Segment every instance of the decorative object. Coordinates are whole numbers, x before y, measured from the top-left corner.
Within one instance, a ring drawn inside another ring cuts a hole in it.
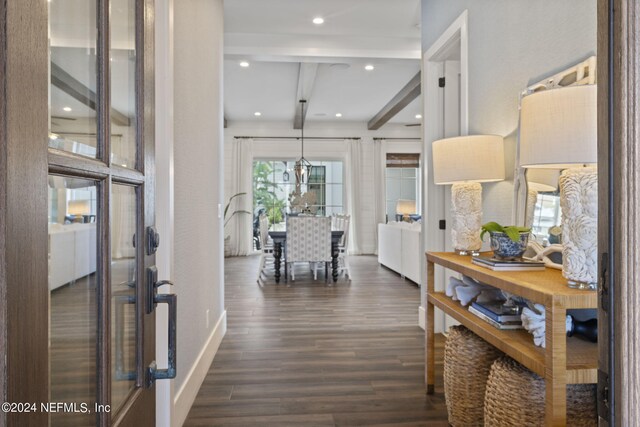
[[[473,302],[471,301],[483,302],[494,301],[503,297],[500,290],[491,286],[479,282],[467,276],[463,275],[461,280],[454,277],[450,277],[444,293],[455,301],[459,301],[461,305],[466,306]]]
[[[546,335],[545,306],[541,304],[535,304],[529,303],[528,306],[523,309],[521,317],[524,328],[533,336],[534,344],[545,349]],[[572,331],[572,318],[568,314],[566,317],[566,331]]]
[[[478,254],[482,244],[479,233],[482,221],[482,188],[480,183],[501,181],[505,178],[503,137],[495,135],[473,135],[444,139],[433,142],[433,158],[434,180],[436,184],[441,185],[453,184],[451,202],[452,229],[451,234],[454,250],[460,254]]]
[[[449,330],[444,351],[444,370],[443,374],[446,406],[447,406],[449,424],[454,427],[473,426],[483,425],[484,415],[484,398],[487,380],[493,362],[502,355],[500,351],[483,340],[464,326],[452,326]]]
[[[565,169],[560,176],[560,193],[563,222],[563,275],[568,280],[569,286],[581,289],[597,289],[597,170],[592,167],[566,169],[576,165],[584,166],[597,164],[597,117],[596,106],[597,90],[595,85],[581,85],[541,91],[522,97],[520,127],[520,165],[525,168],[540,168]]]
[[[242,192],[238,193],[230,197],[225,207],[223,216],[224,224],[225,229],[232,217],[238,214],[247,214],[251,215],[251,212],[244,210],[235,210],[229,214],[229,210],[232,202],[235,198],[246,195],[246,193]],[[230,234],[224,237],[224,257],[230,257],[232,253],[231,248],[231,236]]]
[[[561,262],[563,247],[559,244],[552,244],[546,247],[537,242],[530,241],[528,245],[527,249],[523,255],[523,259],[534,261],[544,262],[547,267],[562,270],[562,262]]]
[[[307,101],[301,99],[300,101],[302,118],[301,129],[301,157],[296,162],[294,168],[296,179],[296,184],[304,183],[305,173],[307,177],[307,183],[313,167],[313,166],[304,156],[304,129],[305,105]]]
[[[293,214],[306,214],[315,215],[317,211],[318,207],[316,205],[317,197],[315,192],[310,192],[310,191],[303,193],[299,191],[293,191],[289,196],[290,208]]]
[[[490,222],[482,225],[481,229],[480,238],[482,239],[487,232],[490,234],[491,248],[494,252],[494,257],[502,259],[521,259],[527,247],[530,232],[530,228],[514,226],[502,226],[495,222]]]
[[[396,206],[396,215],[402,215],[402,220],[409,223],[409,216],[416,213],[416,201],[412,200],[398,199]]]
[[[545,380],[511,358],[505,356],[496,360],[492,366],[487,380],[484,407],[484,425],[506,427],[539,426],[544,425],[545,415]],[[594,427],[598,426],[597,405],[597,393],[595,384],[571,384],[566,386],[566,426]]]

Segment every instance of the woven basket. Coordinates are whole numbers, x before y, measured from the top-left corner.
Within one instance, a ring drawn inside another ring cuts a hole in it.
[[[493,365],[487,382],[485,399],[484,418],[485,425],[489,427],[524,427],[543,426],[545,417],[545,380],[512,359],[505,356],[495,361]],[[584,427],[597,426],[596,392],[596,384],[567,385],[567,426]]]
[[[449,423],[454,427],[461,427],[482,426],[484,418],[484,398],[487,379],[493,362],[503,354],[464,326],[452,326],[449,331],[445,346],[444,367],[444,387]]]

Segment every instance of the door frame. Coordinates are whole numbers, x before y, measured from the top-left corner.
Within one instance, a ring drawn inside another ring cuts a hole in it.
[[[468,111],[468,11],[464,10],[423,55],[422,66],[423,132],[423,149],[422,164],[423,184],[422,211],[426,216],[422,226],[422,253],[429,251],[442,251],[446,250],[449,234],[448,230],[439,230],[439,220],[447,217],[448,206],[444,206],[445,194],[445,188],[434,183],[431,167],[433,161],[431,148],[433,141],[441,139],[445,131],[444,124],[443,94],[438,87],[438,80],[442,75],[445,56],[453,46],[460,43],[460,132],[462,136],[467,135],[469,126]],[[419,324],[424,330],[426,323],[426,283],[421,283],[421,305],[419,309]],[[441,268],[436,268],[436,283],[444,283],[444,274]],[[437,332],[442,332],[444,320],[444,316],[437,316],[436,321]],[[421,257],[421,271],[426,271],[425,257]]]
[[[640,49],[640,3],[629,0],[598,0],[598,152],[599,212],[598,237],[600,278],[599,283],[600,294],[598,316],[599,332],[599,414],[604,420],[601,425],[630,426],[640,424],[640,408],[636,404],[640,398],[640,363],[637,358],[638,350],[638,307],[640,299],[637,287],[640,252],[632,249],[640,237],[640,212],[637,207],[640,203],[640,178],[636,171],[640,156],[640,106],[637,102],[640,97],[640,64],[637,53]]]
[[[0,1],[0,129],[0,351],[4,357],[0,357],[0,394],[4,402],[49,402],[49,375],[48,358],[27,358],[28,354],[48,354],[48,302],[47,229],[47,174],[48,106],[48,65],[47,2],[35,0]],[[48,417],[47,413],[35,412],[27,416],[1,411],[0,426],[9,425],[46,425]],[[32,164],[39,166],[34,173]],[[40,387],[26,387],[37,383]]]

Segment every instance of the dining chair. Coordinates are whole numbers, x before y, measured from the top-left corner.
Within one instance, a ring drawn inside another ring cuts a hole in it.
[[[350,268],[348,252],[348,243],[350,223],[350,215],[346,214],[334,214],[332,217],[332,230],[337,231],[344,231],[338,245],[338,254],[339,272],[344,272],[346,276],[350,278]]]
[[[286,265],[290,272],[292,280],[295,280],[295,274],[294,263],[299,262],[321,263],[325,263],[325,270],[328,270],[328,263],[332,260],[331,251],[331,217],[314,217],[298,216],[296,217],[287,217],[286,256]],[[314,280],[317,280],[317,270],[314,266]]]
[[[260,214],[259,219],[259,235],[261,251],[258,271],[257,282],[259,283],[268,260],[272,266],[274,262],[273,256],[274,250],[273,242],[269,241],[269,237],[268,233],[269,229],[269,220],[268,216],[264,214]]]

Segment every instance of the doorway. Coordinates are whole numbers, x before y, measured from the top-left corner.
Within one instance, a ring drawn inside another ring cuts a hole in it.
[[[449,186],[439,186],[434,183],[433,173],[429,167],[433,163],[431,144],[438,139],[468,135],[468,62],[467,14],[465,10],[426,52],[423,57],[423,79],[422,83],[424,106],[424,183],[425,192],[423,212],[429,212],[423,223],[424,251],[453,251],[447,224],[451,224],[450,210],[451,202],[451,190]],[[437,308],[434,318],[436,332],[446,332],[450,326],[458,323]],[[435,289],[441,291],[445,289],[447,278],[456,273],[440,267],[436,267],[435,276]],[[422,328],[425,324],[426,286],[422,286],[419,320]],[[444,219],[444,230],[440,221]],[[423,263],[422,272],[426,268]]]

